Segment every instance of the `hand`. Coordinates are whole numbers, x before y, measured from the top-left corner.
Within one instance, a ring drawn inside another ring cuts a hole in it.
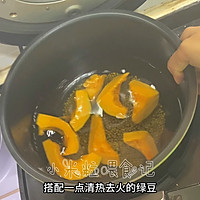
[[[180,38],[182,42],[178,49],[177,49],[171,57],[168,62],[168,68],[169,70],[172,74],[177,84],[180,84],[182,81],[184,77],[183,71],[189,64],[197,68],[197,70],[200,70],[200,26],[198,27],[190,27],[186,28]]]

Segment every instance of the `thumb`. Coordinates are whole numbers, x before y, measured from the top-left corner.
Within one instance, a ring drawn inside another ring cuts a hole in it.
[[[174,53],[169,60],[167,65],[168,69],[171,73],[173,75],[174,79],[178,85],[179,84],[183,81],[184,75],[183,70],[188,66],[189,62],[186,55],[185,55],[181,49],[181,45]]]

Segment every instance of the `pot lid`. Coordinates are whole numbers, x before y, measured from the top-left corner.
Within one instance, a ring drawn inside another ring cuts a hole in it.
[[[85,13],[89,11],[101,9],[111,9],[115,8],[126,9],[134,10],[147,0],[94,0],[31,0],[0,0],[0,42],[3,43],[15,45],[26,45],[36,36],[41,33],[50,29],[58,24],[62,21],[79,14]]]
[[[71,16],[92,10],[104,3],[107,1],[105,0],[83,0],[85,1],[79,0],[3,0],[1,1],[0,12],[0,17],[8,20],[25,23],[45,23],[54,21],[58,21],[63,19],[66,17]]]

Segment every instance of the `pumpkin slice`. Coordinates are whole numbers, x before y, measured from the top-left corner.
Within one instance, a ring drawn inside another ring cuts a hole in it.
[[[132,97],[134,102],[133,107],[134,105],[132,116],[132,121],[137,124],[144,120],[146,118],[151,114],[158,104],[159,100],[159,92],[148,85],[140,81],[136,80],[132,80],[129,84],[130,90],[132,94]]]
[[[84,82],[83,86],[85,87],[90,99],[90,100],[94,100],[95,99],[102,88],[102,86],[103,86],[106,75],[99,75],[95,74],[91,76]]]
[[[77,131],[81,129],[87,121],[89,119],[91,111],[91,104],[87,93],[86,90],[77,90],[75,94],[76,108],[74,115],[71,120],[70,123],[70,124],[75,131]]]
[[[63,155],[69,155],[77,153],[79,149],[79,140],[77,135],[72,129],[68,123],[57,117],[52,116],[50,115],[42,114],[38,114],[37,120],[36,122],[39,128],[39,135],[43,135],[45,130],[61,130],[58,132],[64,135],[64,145],[66,148],[64,152],[63,151]]]
[[[158,154],[158,150],[154,141],[154,140],[150,134],[146,131],[134,131],[132,132],[128,132],[123,134],[123,141],[130,146],[136,149],[142,153],[148,161],[149,160],[150,160]]]
[[[114,151],[109,143],[107,142],[104,128],[103,124],[102,119],[101,117],[97,115],[93,115],[92,117],[90,131],[89,139],[88,150],[89,153],[93,152],[97,154],[102,157],[101,163],[103,164],[107,164],[109,160],[116,160],[119,165],[119,157],[118,153]]]
[[[124,82],[129,74],[130,73],[124,73],[126,74],[119,75],[107,84],[99,95],[97,99],[97,102],[104,111],[108,114],[115,117],[123,119],[126,118],[127,110],[127,108],[121,104],[119,97],[121,84]]]
[[[70,180],[79,180],[84,178],[91,174],[100,163],[101,159],[101,157],[94,153],[91,153],[83,156],[78,160],[73,160],[67,159],[61,156],[60,151],[60,146],[56,143],[49,139],[45,141],[42,143],[48,160],[50,165],[54,168],[55,172],[61,177]],[[89,172],[85,173],[84,169],[85,170],[88,170],[85,165],[89,166]]]

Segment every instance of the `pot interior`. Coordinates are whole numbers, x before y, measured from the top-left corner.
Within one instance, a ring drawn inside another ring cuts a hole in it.
[[[165,128],[159,143],[160,153],[175,136],[185,112],[185,105],[187,108],[188,98],[187,94],[189,90],[188,86],[187,73],[185,83],[180,86],[176,85],[171,75],[167,69],[167,61],[178,45],[173,42],[175,36],[167,29],[164,31],[145,19],[135,16],[111,14],[94,15],[91,17],[87,16],[73,20],[62,25],[50,33],[41,37],[27,49],[21,57],[16,62],[6,82],[5,94],[4,115],[5,122],[9,139],[16,150],[13,154],[17,154],[26,164],[25,170],[37,178],[43,181],[52,179],[64,181],[56,175],[52,176],[47,171],[47,162],[44,151],[36,149],[34,144],[36,132],[33,128],[33,116],[35,111],[57,116],[62,116],[65,101],[74,87],[72,83],[75,79],[80,83],[85,79],[90,72],[101,73],[106,70],[121,73],[122,68],[146,82],[154,85],[160,93],[160,104],[162,105],[166,115],[166,121]]]

